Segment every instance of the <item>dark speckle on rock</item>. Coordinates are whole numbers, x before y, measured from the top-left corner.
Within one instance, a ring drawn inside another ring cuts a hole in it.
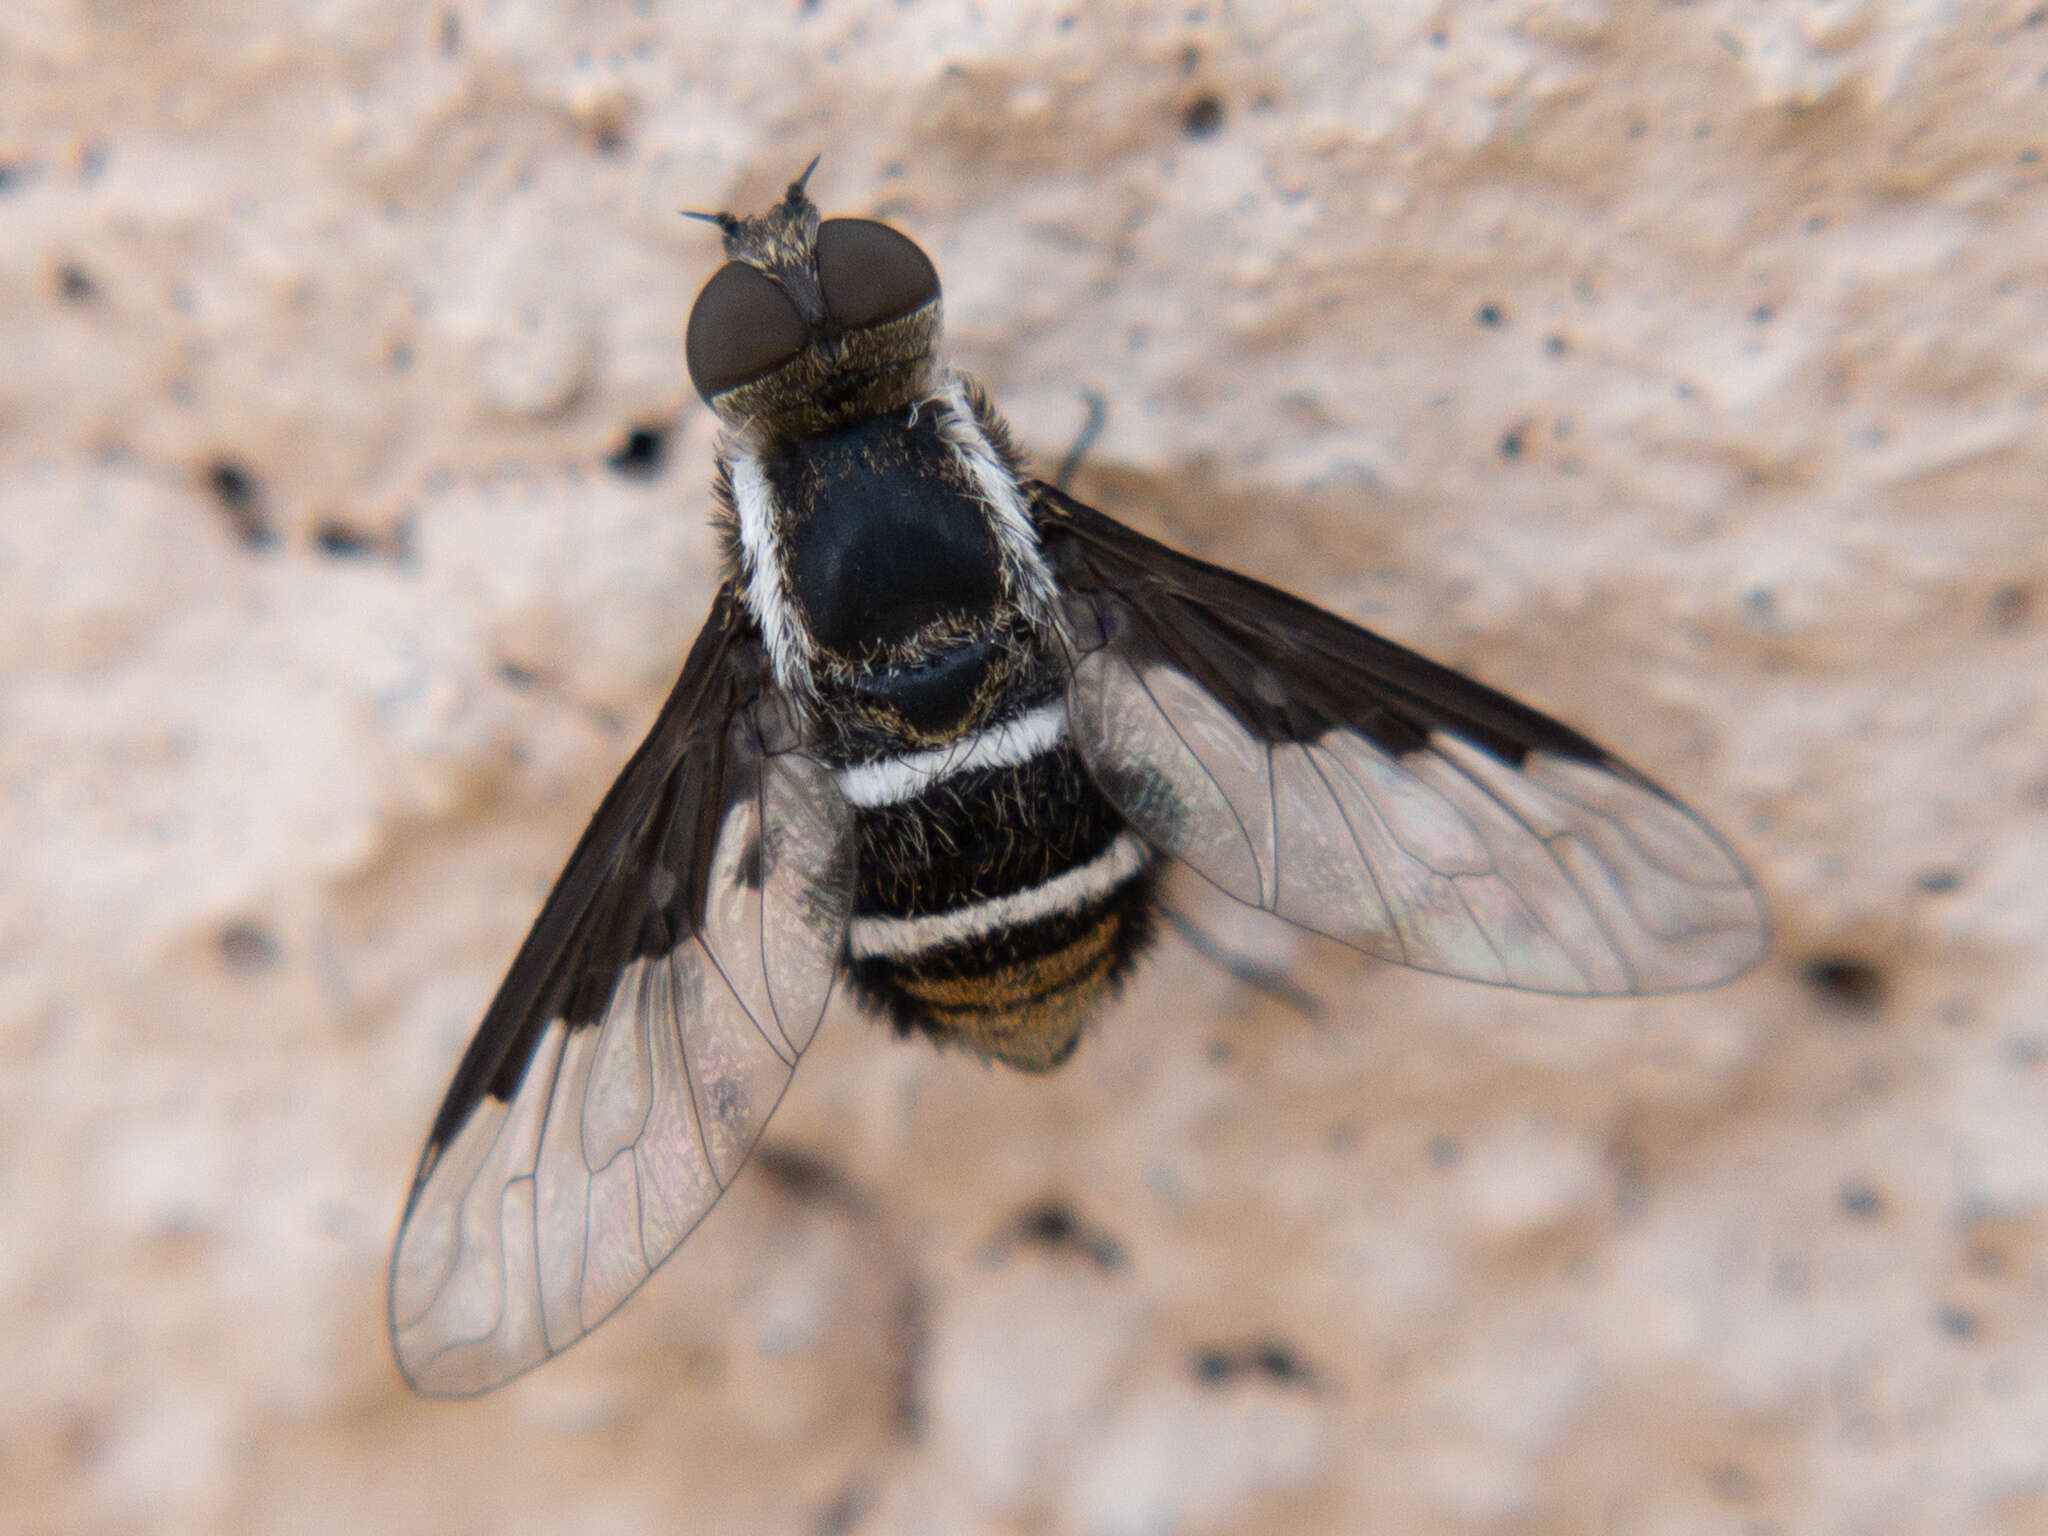
[[[255,551],[266,549],[275,544],[276,536],[266,517],[260,485],[254,476],[239,463],[225,458],[214,461],[206,471],[206,483],[234,532],[245,548]]]
[[[1182,116],[1182,131],[1188,138],[1199,139],[1212,137],[1219,133],[1225,121],[1225,108],[1221,98],[1211,94],[1205,94],[1195,99],[1184,108]]]
[[[247,975],[267,970],[276,965],[282,956],[282,946],[270,931],[259,923],[244,920],[230,923],[219,932],[217,946],[222,960],[230,970]]]
[[[607,467],[623,478],[645,480],[656,478],[665,465],[667,453],[667,430],[657,426],[641,425],[628,429],[618,445],[606,458]]]
[[[1802,981],[1832,1007],[1847,1013],[1873,1015],[1882,1009],[1887,991],[1883,974],[1873,963],[1852,955],[1823,955],[1810,958],[1801,965],[1800,974]]]
[[[57,269],[57,289],[60,297],[67,303],[83,305],[97,298],[99,291],[99,284],[84,267],[74,262],[64,262]]]

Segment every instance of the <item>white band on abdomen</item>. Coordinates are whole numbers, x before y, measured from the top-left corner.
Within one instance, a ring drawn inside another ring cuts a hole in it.
[[[970,941],[998,931],[1077,910],[1121,887],[1143,869],[1151,856],[1150,848],[1129,831],[1123,831],[1094,859],[1035,886],[945,911],[906,918],[856,917],[849,928],[848,950],[855,959],[912,957],[938,947]]]
[[[843,794],[852,805],[871,808],[912,799],[943,778],[975,768],[1014,766],[1043,754],[1059,741],[1065,732],[1065,705],[1056,702],[1038,707],[945,747],[857,764],[837,770],[836,779]]]

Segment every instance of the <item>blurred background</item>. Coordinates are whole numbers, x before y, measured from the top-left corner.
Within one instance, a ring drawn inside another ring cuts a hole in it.
[[[2048,7],[1907,0],[1122,5],[938,0],[9,1],[0,40],[0,1526],[19,1532],[1396,1533],[2033,1533],[2048,1524]],[[714,588],[709,414],[688,389],[679,336],[718,239],[678,209],[759,209],[819,150],[818,203],[897,222],[939,263],[953,360],[986,382],[1043,468],[1058,462],[1099,394],[1106,418],[1074,489],[1147,532],[1291,588],[1563,716],[1671,786],[1731,836],[1771,893],[1779,953],[1724,991],[1647,1002],[1556,1002],[1406,974],[1183,897],[1217,940],[1289,974],[1304,998],[1249,989],[1172,937],[1063,1072],[1039,1082],[903,1042],[837,1004],[750,1170],[679,1256],[588,1344],[486,1400],[425,1404],[399,1384],[382,1333],[383,1264],[422,1136],[468,1034],[580,829],[665,694]]]

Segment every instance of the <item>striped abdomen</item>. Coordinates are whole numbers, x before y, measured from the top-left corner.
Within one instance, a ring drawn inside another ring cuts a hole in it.
[[[1064,735],[1064,708],[1055,702],[1036,705],[943,749],[875,760],[839,770],[841,788],[855,807],[859,875],[849,947],[855,986],[866,999],[888,1011],[901,1029],[917,1028],[1025,1070],[1047,1071],[1070,1056],[1090,1011],[1125,973],[1147,934],[1153,881],[1150,853],[1100,796]]]

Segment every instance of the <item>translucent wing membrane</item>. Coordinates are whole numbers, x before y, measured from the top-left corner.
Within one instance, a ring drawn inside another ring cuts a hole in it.
[[[1532,991],[1580,995],[1645,993],[1708,986],[1748,970],[1769,946],[1762,898],[1736,857],[1699,817],[1562,724],[1283,593],[1169,550],[1041,487],[1041,531],[1067,589],[1079,652],[1068,698],[1073,740],[1104,793],[1139,833],[1239,900],[1391,962]]]
[[[542,914],[458,1074],[423,1161],[394,1254],[390,1288],[391,1333],[401,1369],[416,1390],[445,1397],[480,1393],[565,1348],[617,1308],[710,1209],[750,1152],[821,1019],[842,955],[852,891],[851,817],[827,769],[774,739],[761,706],[729,712],[733,690],[687,671],[660,723],[606,802]],[[700,644],[690,666],[727,664]]]

